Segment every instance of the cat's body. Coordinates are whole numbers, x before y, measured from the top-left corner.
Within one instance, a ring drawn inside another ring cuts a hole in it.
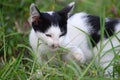
[[[33,27],[30,34],[30,43],[32,47],[39,59],[40,61],[41,59],[42,54],[48,54],[54,55],[54,52],[61,47],[68,49],[68,54],[64,55],[64,58],[65,60],[74,59],[80,63],[80,64],[83,63],[89,62],[93,57],[97,55],[101,49],[100,45],[101,33],[100,18],[95,16],[90,15],[85,13],[77,13],[68,18],[70,12],[74,6],[74,3],[70,3],[70,4],[60,11],[54,12],[55,11],[40,13],[33,3],[31,6],[31,21],[32,19],[31,23]],[[102,45],[105,45],[102,51],[101,50],[101,55],[102,55],[107,51],[112,48],[111,41],[113,45],[114,46],[120,46],[120,44],[119,40],[115,37],[111,37],[112,36],[119,31],[120,31],[120,20],[115,19],[115,20],[107,18],[105,20],[105,26],[104,39],[102,43]],[[110,62],[111,62],[115,55],[113,51],[109,51],[103,58],[102,56],[100,60],[100,64],[103,68],[107,67]],[[107,71],[112,72],[112,66],[107,69],[105,74],[107,74]],[[115,48],[116,53],[120,53],[119,48],[120,50],[120,47],[118,47],[117,50]],[[119,33],[115,35],[120,39],[120,33]],[[105,43],[110,39],[110,41],[106,45]],[[88,39],[88,34],[92,39],[92,41],[89,37]],[[96,63],[98,63],[97,61],[98,57],[96,60]],[[113,39],[108,38],[110,37]],[[40,44],[39,46],[37,45]],[[91,41],[91,45],[90,43]]]

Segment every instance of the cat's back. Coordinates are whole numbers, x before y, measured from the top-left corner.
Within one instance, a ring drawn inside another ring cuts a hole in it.
[[[71,27],[79,27],[80,29],[80,24],[82,28],[84,26],[85,27],[87,23],[86,24],[88,14],[83,12],[81,12],[79,13],[73,14],[68,20],[68,28]]]
[[[84,32],[89,33],[89,31],[87,21],[87,15],[89,14],[82,12],[74,14],[70,17],[69,18],[67,22],[67,35],[69,42],[67,43],[71,43],[73,45],[77,45],[77,46],[82,43],[83,43],[83,40],[86,44],[86,37],[84,33]]]
[[[100,40],[100,36],[102,35],[101,32],[101,27],[103,27],[99,24],[101,24],[100,19],[100,17],[91,15],[83,12],[79,13],[77,13],[71,16],[68,20],[68,24],[67,25],[68,29],[68,33],[67,31],[70,41],[71,39],[74,43],[78,44],[77,42],[83,43],[84,40],[86,43],[86,32],[90,37],[91,35],[91,38],[96,42],[94,43],[92,42],[93,47],[95,47],[95,46]],[[104,31],[104,38],[107,39],[112,36],[115,35],[113,34],[119,32],[117,35],[119,39],[120,37],[120,19],[105,18]]]

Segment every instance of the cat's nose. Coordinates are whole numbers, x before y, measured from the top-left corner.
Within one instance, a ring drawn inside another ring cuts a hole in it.
[[[59,46],[59,44],[54,44],[53,43],[52,48],[58,48]]]

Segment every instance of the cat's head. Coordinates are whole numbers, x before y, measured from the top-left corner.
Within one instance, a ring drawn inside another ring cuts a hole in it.
[[[31,24],[38,38],[42,39],[45,43],[47,43],[48,46],[52,48],[56,48],[59,47],[60,43],[64,40],[64,38],[67,33],[67,20],[74,6],[74,2],[73,2],[69,4],[61,10],[59,11],[55,11],[43,12],[39,11],[37,7],[36,7],[34,3],[31,4],[30,8],[30,12]]]

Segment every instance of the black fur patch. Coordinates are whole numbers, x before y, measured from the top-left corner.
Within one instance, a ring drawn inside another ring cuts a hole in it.
[[[115,27],[117,23],[118,23],[120,22],[116,19],[110,19],[110,21],[106,22],[105,27],[105,38],[109,38],[108,37],[113,35],[115,31]]]
[[[62,31],[64,36],[67,32],[67,16],[62,16],[58,14],[60,13],[55,12],[51,15],[48,13],[40,13],[40,16],[38,22],[37,20],[37,24],[35,20],[34,22],[33,20],[32,25],[35,31],[39,31],[43,33],[44,33],[49,29],[51,25],[58,26],[59,26],[59,27],[61,31],[61,33]]]
[[[100,29],[100,18],[96,16],[89,15],[87,16],[88,20],[88,24],[92,25],[91,26],[90,35],[92,39],[90,40],[92,44],[93,47],[97,45],[96,44],[100,41],[101,35],[99,32],[101,32]],[[108,38],[108,37],[113,35],[115,31],[115,26],[118,22],[118,20],[114,19],[109,19],[109,21],[105,22],[105,26],[104,30],[105,28],[104,33],[104,37],[107,38]]]

